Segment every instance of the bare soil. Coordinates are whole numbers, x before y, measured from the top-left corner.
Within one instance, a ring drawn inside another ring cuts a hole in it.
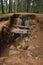
[[[18,42],[13,42],[10,46],[12,45],[15,47],[14,51],[18,51],[14,54],[13,55],[9,55],[9,49],[10,51],[9,46],[6,47],[5,48],[5,49],[0,58],[0,65],[2,64],[5,65],[43,65],[43,20],[39,22],[38,22],[36,26],[37,31],[34,33],[36,36],[37,37],[27,39],[29,40],[28,43],[25,43],[24,41],[24,37],[20,42],[16,41]],[[6,25],[6,22],[5,22],[0,22],[0,30],[1,28],[5,23]],[[27,48],[25,51],[24,47],[25,49],[25,46],[32,47],[30,46],[34,46],[28,50]],[[16,48],[20,45],[21,46],[22,46],[21,50],[20,48]],[[35,47],[35,49],[32,48]],[[40,17],[39,16],[39,18],[40,18]],[[33,30],[33,32],[34,32],[34,31]],[[19,45],[18,44],[19,42]],[[33,50],[32,51],[32,49],[33,49]],[[18,53],[17,54],[17,52],[18,52]],[[32,54],[31,55],[31,53],[32,53]]]

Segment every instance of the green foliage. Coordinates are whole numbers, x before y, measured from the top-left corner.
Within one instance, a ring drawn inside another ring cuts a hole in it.
[[[8,4],[8,0],[0,0],[0,14],[1,12],[4,13],[10,13],[15,12],[13,13],[20,12],[30,12],[39,13],[43,13],[43,0],[9,0],[9,2]]]

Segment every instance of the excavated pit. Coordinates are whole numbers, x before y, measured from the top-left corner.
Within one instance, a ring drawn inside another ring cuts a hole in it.
[[[8,23],[10,22],[7,22],[7,24],[5,23],[7,25],[9,26],[10,30],[9,36],[11,37],[9,37],[5,40],[4,41],[2,37],[0,32],[0,40],[3,40],[3,41],[0,42],[0,63],[8,65],[8,64],[12,65],[10,64],[15,65],[20,65],[18,64],[23,65],[42,65],[43,63],[43,19],[40,19],[43,18],[41,15],[41,18],[38,16],[37,15],[37,19],[34,19],[34,17],[30,19],[33,19],[31,20],[35,23],[35,27],[36,28],[32,29],[31,33],[29,28],[29,32],[32,34],[27,35],[29,34],[23,35],[19,34],[21,33],[17,34],[14,34],[14,32],[11,31],[14,29],[14,26],[16,29],[16,24],[15,26],[13,25],[17,23],[14,22],[15,21],[17,20],[14,20],[13,16],[14,17],[14,16],[15,15],[11,16],[10,23],[12,23],[12,24],[9,25]],[[21,16],[20,14],[20,16],[18,15],[16,16],[15,17],[17,17],[17,18]],[[20,29],[23,29],[23,26],[22,28],[19,26]],[[22,15],[23,17],[25,16],[23,15]],[[12,19],[13,20],[13,24],[12,21]],[[25,60],[25,64],[24,62]],[[26,16],[27,18],[27,15]],[[3,22],[2,21],[2,23],[3,23]],[[10,25],[11,25],[11,26],[10,27]],[[17,27],[18,29],[18,26]],[[26,29],[27,29],[27,28],[26,27]],[[14,35],[14,36],[13,37],[13,35]],[[10,40],[9,41],[9,39],[10,39]],[[8,41],[8,42],[7,43],[7,41]],[[12,33],[13,33],[13,34],[12,34]]]

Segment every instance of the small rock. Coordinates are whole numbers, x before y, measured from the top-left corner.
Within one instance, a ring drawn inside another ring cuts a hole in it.
[[[18,42],[20,41],[20,37],[19,37],[14,40]]]
[[[10,48],[12,50],[16,49],[15,48],[14,45],[11,45]]]
[[[27,50],[28,46],[26,46],[22,48],[25,50]]]
[[[27,50],[28,46],[25,42],[24,40],[21,45],[21,48],[25,50]]]
[[[9,51],[9,56],[14,55],[18,55],[19,53],[20,52],[16,50],[14,46],[15,45],[11,45]]]
[[[36,35],[32,38],[36,39],[37,37],[37,35]]]
[[[21,45],[23,47],[25,47],[26,44],[24,40],[23,41]]]
[[[28,37],[26,37],[25,40],[25,42],[28,42]]]
[[[18,48],[16,49],[21,49],[21,45],[20,45],[16,47]]]
[[[10,50],[9,52],[9,56],[13,55],[17,55],[21,53],[20,52],[16,50]]]
[[[30,36],[30,40],[34,39],[33,38],[33,36]]]
[[[40,48],[37,44],[36,47],[36,48]]]
[[[27,56],[32,57],[32,52],[28,51],[27,52]]]
[[[28,50],[35,50],[37,48],[33,45],[32,45],[28,47]]]
[[[37,59],[35,60],[40,59],[40,55],[34,58]]]

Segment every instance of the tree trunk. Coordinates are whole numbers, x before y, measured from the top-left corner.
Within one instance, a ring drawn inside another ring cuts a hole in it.
[[[25,0],[26,12],[28,12],[29,4],[29,0]]]
[[[15,12],[15,1],[14,3],[14,14]]]
[[[9,13],[13,12],[12,11],[12,0],[9,0]]]
[[[6,14],[7,12],[7,0],[6,1]]]
[[[4,14],[3,2],[3,0],[1,0],[1,4],[2,14]]]
[[[17,11],[18,13],[19,11],[19,0],[18,0]]]

